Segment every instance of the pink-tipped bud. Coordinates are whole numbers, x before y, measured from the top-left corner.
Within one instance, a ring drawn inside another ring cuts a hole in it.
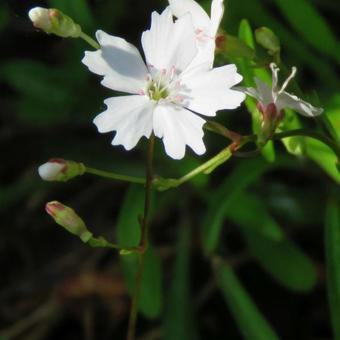
[[[84,164],[72,161],[61,159],[55,158],[57,159],[52,159],[38,167],[38,172],[41,178],[46,181],[54,181],[65,182],[75,177],[80,176],[84,174],[86,168],[85,168]]]
[[[45,209],[48,214],[55,220],[55,222],[64,228],[69,232],[79,237],[82,241],[86,243],[91,239],[93,235],[87,228],[84,222],[72,208],[68,207],[57,201],[53,201],[46,204]]]
[[[58,36],[66,38],[69,37],[75,38],[79,37],[81,33],[81,29],[79,25],[75,23],[72,19],[57,9],[50,9],[39,7],[35,7],[29,11],[28,15],[34,26],[35,27],[40,29],[49,34],[54,34]]]

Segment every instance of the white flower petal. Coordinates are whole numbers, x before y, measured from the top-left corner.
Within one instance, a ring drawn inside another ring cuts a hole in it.
[[[113,145],[123,145],[126,150],[132,149],[138,142],[142,136],[149,137],[152,131],[152,115],[154,107],[154,103],[144,96],[132,95],[124,96],[108,98],[104,102],[107,106],[107,110],[95,117],[94,123],[97,127],[99,132],[103,133],[115,130],[117,132],[112,142]]]
[[[216,111],[224,109],[234,109],[238,107],[245,98],[245,94],[239,91],[233,90],[231,88],[242,80],[242,76],[237,73],[236,65],[226,65],[221,67],[212,69],[208,71],[197,72],[188,76],[184,75],[182,82],[189,92],[187,95],[190,97],[187,107],[191,110],[207,116],[216,116]]]
[[[121,38],[109,35],[101,30],[96,32],[97,39],[101,46],[100,50],[92,52],[88,51],[85,52],[85,56],[82,61],[89,69],[92,72],[104,76],[102,84],[107,87],[114,90],[119,91],[136,94],[144,87],[148,71],[142,58],[136,47]]]
[[[210,18],[204,10],[196,1],[192,0],[169,0],[169,4],[174,16],[178,18],[182,17],[185,13],[190,13],[192,17],[194,28],[210,28]]]
[[[309,103],[301,99],[294,95],[290,94],[286,92],[284,92],[279,95],[276,106],[277,106],[277,110],[279,111],[284,108],[290,108],[299,113],[305,116],[310,117],[314,117],[319,115],[324,111],[322,110],[324,109],[315,107]]]
[[[206,150],[203,140],[203,126],[205,122],[202,118],[191,112],[179,106],[176,106],[172,104],[160,104],[155,107],[153,120],[154,132],[156,136],[163,139],[163,143],[167,154],[174,159],[180,159],[184,157],[186,145],[188,145],[195,153],[199,155],[203,154]]]
[[[215,37],[219,28],[224,12],[224,7],[223,0],[213,0],[211,6],[211,35]]]
[[[39,176],[44,180],[47,181],[52,181],[56,180],[57,176],[58,176],[65,166],[64,164],[60,164],[55,162],[49,162],[42,164],[38,169]]]
[[[188,69],[198,66],[205,63],[209,63],[209,68],[212,68],[213,66],[215,55],[215,40],[213,39],[208,39],[204,43],[200,44],[199,42],[198,47],[199,47],[198,52],[196,56],[193,60],[188,67]]]
[[[260,98],[256,98],[265,106],[266,106],[272,103],[275,103],[275,99],[273,98],[273,94],[272,90],[268,85],[258,78],[255,78],[255,84],[256,82],[258,97]]]
[[[147,63],[159,70],[164,69],[168,70],[174,66],[179,71],[183,71],[193,59],[197,53],[196,43],[194,30],[190,14],[184,15],[174,23],[173,20],[171,11],[169,7],[166,8],[161,15],[156,12],[152,13],[151,29],[143,32],[142,39],[142,43]]]

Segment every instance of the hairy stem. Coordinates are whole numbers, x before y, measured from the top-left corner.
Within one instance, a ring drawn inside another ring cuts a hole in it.
[[[147,155],[146,172],[145,195],[144,209],[144,213],[142,218],[140,222],[141,226],[141,236],[139,246],[140,250],[139,259],[139,265],[137,270],[134,293],[132,303],[129,320],[129,326],[128,331],[127,340],[134,340],[135,338],[138,307],[140,293],[142,280],[145,264],[145,255],[148,245],[149,217],[150,208],[151,204],[151,200],[153,181],[153,165],[154,139],[154,135],[152,134],[149,139]]]

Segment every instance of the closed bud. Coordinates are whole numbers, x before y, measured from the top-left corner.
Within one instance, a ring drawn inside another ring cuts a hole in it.
[[[280,51],[280,42],[278,38],[274,33],[273,31],[266,27],[262,27],[255,30],[255,35],[257,43],[266,49],[270,55],[274,56],[277,55]]]
[[[233,57],[241,58],[254,59],[255,57],[255,51],[239,38],[225,33],[221,31],[217,36],[215,41],[216,45],[216,52],[225,54],[226,56]]]
[[[77,236],[85,243],[89,241],[93,236],[91,232],[87,228],[84,222],[72,208],[68,207],[57,201],[53,201],[46,204],[45,209],[48,214],[55,220],[55,222],[64,228],[69,232]]]
[[[76,38],[80,36],[81,32],[81,27],[77,24],[68,16],[63,13],[57,9],[50,9],[39,7],[35,7],[29,11],[28,15],[34,26],[35,27],[40,29],[49,34],[54,34],[58,36],[66,38],[69,37]]]
[[[41,178],[46,181],[54,181],[65,182],[75,177],[83,175],[85,172],[85,168],[84,164],[68,160],[61,159],[52,159],[38,167],[38,172]]]

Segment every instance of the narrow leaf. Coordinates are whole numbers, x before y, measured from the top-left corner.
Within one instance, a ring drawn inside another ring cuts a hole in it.
[[[243,228],[243,232],[249,249],[251,253],[259,262],[259,264],[281,284],[291,290],[302,292],[307,292],[314,288],[317,281],[317,276],[315,267],[311,259],[296,245],[287,239],[279,241],[272,240],[258,233],[241,223],[240,224]],[[257,216],[255,213],[253,223],[257,223]]]
[[[249,340],[275,340],[279,339],[275,332],[263,316],[232,270],[229,266],[218,262],[215,267],[215,272],[217,283],[232,314],[244,339]]]
[[[229,175],[212,196],[209,201],[208,211],[203,223],[204,229],[203,245],[206,253],[210,254],[213,253],[218,245],[218,239],[219,241],[224,218],[227,211],[235,200],[238,199],[238,195],[247,187],[257,180],[265,171],[271,168],[274,164],[267,163],[259,159],[255,159],[251,161],[242,163],[235,168],[233,172]]]
[[[283,240],[285,236],[280,227],[274,219],[269,213],[263,201],[254,195],[246,192],[243,192],[238,198],[237,202],[233,202],[230,209],[227,212],[227,217],[233,220],[234,223],[241,224],[245,228],[249,228],[250,230],[260,234],[274,241],[278,241]]]
[[[192,340],[198,338],[193,323],[193,314],[190,293],[190,270],[189,272],[190,266],[190,248],[191,232],[187,225],[183,225],[179,231],[179,238],[177,248],[177,255],[174,267],[166,311],[164,319],[164,340],[176,340],[181,339]]]
[[[145,257],[145,268],[141,288],[139,308],[143,315],[149,318],[155,318],[160,315],[162,307],[162,271],[160,259],[150,244]],[[137,246],[140,239],[140,228],[138,218],[143,212],[144,198],[144,191],[143,187],[136,185],[131,185],[125,197],[119,216],[117,226],[117,236],[118,244],[124,247]],[[135,279],[139,262],[139,255],[133,253],[128,255],[122,255],[121,258],[122,267],[126,283],[130,294],[132,295],[135,285]]]
[[[332,324],[334,335],[334,340],[340,340],[340,207],[338,203],[333,202],[329,202],[327,208],[326,214],[325,237],[325,242],[327,266],[327,278],[328,296],[331,313]]]

